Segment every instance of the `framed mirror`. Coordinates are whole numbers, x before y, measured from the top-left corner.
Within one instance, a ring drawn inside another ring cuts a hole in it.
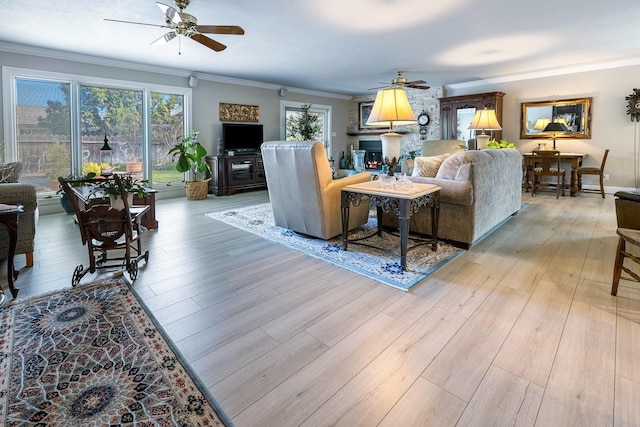
[[[527,102],[521,103],[521,139],[554,139],[553,133],[547,133],[543,132],[544,127],[551,121],[562,121],[568,128],[569,132],[555,136],[556,139],[567,138],[591,139],[591,115],[592,97],[587,98],[571,99],[553,101]]]

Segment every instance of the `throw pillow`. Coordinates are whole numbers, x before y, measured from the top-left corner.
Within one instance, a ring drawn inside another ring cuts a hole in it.
[[[447,156],[445,153],[444,155],[425,157],[415,157],[414,167],[412,172],[412,176],[429,177],[435,177],[442,163]]]
[[[22,168],[22,162],[11,162],[13,163],[0,164],[0,183],[15,183],[19,182],[20,175]]]

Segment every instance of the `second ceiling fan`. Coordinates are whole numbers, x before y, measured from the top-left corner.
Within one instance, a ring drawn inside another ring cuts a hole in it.
[[[401,88],[406,87],[410,88],[426,90],[430,88],[430,86],[426,86],[426,81],[422,80],[408,81],[404,76],[403,78],[404,71],[400,70],[401,71],[397,71],[396,77],[391,81],[391,86]],[[384,87],[379,87],[375,88],[368,89],[371,90],[381,89]]]
[[[184,36],[190,38],[203,45],[217,52],[226,49],[225,45],[204,35],[203,33],[212,34],[244,35],[244,28],[237,26],[198,25],[196,17],[183,11],[189,4],[189,0],[174,0],[175,5],[181,10],[179,10],[160,2],[156,3],[165,16],[165,24],[163,25],[128,21],[104,18],[107,21],[153,26],[164,28],[168,28],[170,31],[151,43],[155,45],[168,43],[178,36]]]

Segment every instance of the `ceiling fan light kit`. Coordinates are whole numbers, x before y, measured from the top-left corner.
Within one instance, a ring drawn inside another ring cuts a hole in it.
[[[238,26],[198,25],[196,17],[183,11],[189,4],[189,0],[174,0],[175,5],[180,9],[179,11],[172,7],[160,2],[156,3],[165,16],[165,24],[161,25],[110,19],[104,19],[108,21],[144,25],[155,26],[171,30],[161,37],[153,41],[151,45],[161,45],[169,42],[178,36],[183,36],[191,39],[217,52],[227,49],[225,45],[204,35],[206,34],[244,35],[244,29]]]

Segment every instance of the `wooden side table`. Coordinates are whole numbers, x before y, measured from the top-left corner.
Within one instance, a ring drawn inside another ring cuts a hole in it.
[[[19,290],[14,287],[14,280],[17,279],[18,273],[14,268],[14,258],[17,240],[18,216],[19,214],[24,212],[24,207],[21,205],[0,205],[0,225],[4,227],[7,231],[9,239],[9,252],[7,262],[7,278],[9,288],[14,299],[16,298]],[[5,304],[6,296],[0,287],[0,305]]]
[[[437,250],[439,210],[440,204],[440,187],[429,184],[414,184],[408,188],[383,188],[380,180],[348,185],[342,189],[341,198],[342,222],[342,249],[347,250],[348,238],[347,240],[348,228],[349,208],[351,204],[358,206],[363,203],[367,203],[377,208],[378,226],[377,234],[380,235],[382,228],[382,211],[388,212],[392,209],[398,215],[400,228],[400,254],[402,270],[406,270],[406,256],[408,248],[409,228],[409,221],[411,214],[417,212],[421,206],[427,206],[431,208],[432,217],[432,238],[431,243],[433,252]]]

